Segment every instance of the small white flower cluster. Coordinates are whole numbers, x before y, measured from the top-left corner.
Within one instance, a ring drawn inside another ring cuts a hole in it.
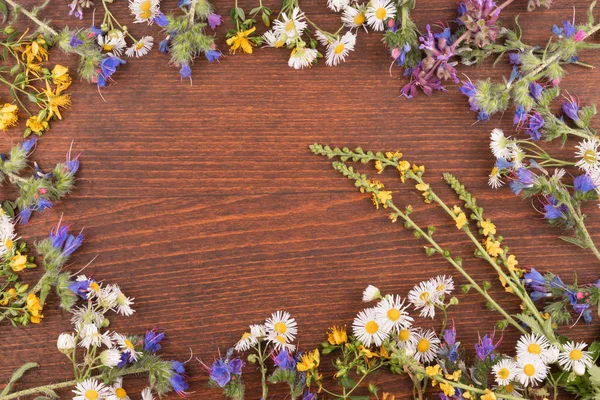
[[[123,388],[122,377],[118,377],[113,385],[109,386],[92,378],[86,379],[76,385],[73,400],[131,400],[125,389]],[[151,389],[148,387],[141,392],[141,400],[154,400]]]
[[[420,317],[428,317],[433,319],[435,316],[435,307],[443,305],[443,301],[445,296],[450,294],[454,289],[454,283],[452,278],[444,275],[440,275],[427,281],[423,281],[416,285],[414,287],[408,294],[408,299],[413,305],[416,311],[420,309]]]
[[[292,353],[296,347],[293,343],[297,335],[297,323],[295,319],[291,317],[290,313],[283,311],[277,311],[270,316],[264,323],[251,325],[249,327],[249,331],[244,333],[234,347],[236,351],[241,352],[245,351],[256,345],[260,342],[266,341],[270,345],[277,351],[286,350]]]
[[[4,210],[0,209],[0,260],[10,260],[14,254],[15,249],[14,242],[18,239],[15,230],[14,224],[12,219],[8,216]]]
[[[370,284],[363,293],[363,302],[369,302],[379,300],[375,307],[363,309],[353,321],[353,334],[365,347],[381,346],[386,339],[393,337],[397,342],[398,347],[404,349],[407,355],[413,356],[418,362],[427,363],[433,361],[439,352],[441,342],[434,331],[412,327],[413,319],[406,310],[409,306],[399,295],[387,295],[382,298],[380,290]],[[435,315],[435,310],[429,311],[429,304],[421,303],[425,296],[419,295],[424,292],[434,300],[433,307],[443,304],[443,295],[450,294],[454,287],[452,278],[444,276],[439,276],[428,281],[422,282],[416,286],[409,294],[408,299],[417,309],[426,307],[427,311],[421,311],[421,316],[431,314]]]
[[[112,29],[105,33],[98,35],[96,39],[102,50],[112,56],[119,57],[124,53],[129,57],[141,57],[147,54],[153,46],[154,42],[154,38],[151,36],[144,36],[140,39],[134,42],[131,46],[127,47],[127,43],[125,39],[125,34],[122,30],[116,29]]]
[[[515,387],[515,383],[525,387],[534,386],[544,381],[550,372],[550,365],[557,363],[565,372],[573,372],[577,375],[584,375],[587,368],[593,364],[591,353],[583,350],[588,346],[584,343],[567,342],[563,347],[562,351],[552,344],[543,336],[533,333],[521,336],[516,348],[516,358],[502,358],[493,366],[492,371],[497,384],[504,387]]]
[[[396,15],[397,9],[393,1],[385,0],[372,0],[366,5],[350,0],[328,0],[328,7],[333,11],[342,13],[342,21],[345,26],[351,29],[355,29],[367,25],[376,31],[383,31],[388,21],[393,21]]]

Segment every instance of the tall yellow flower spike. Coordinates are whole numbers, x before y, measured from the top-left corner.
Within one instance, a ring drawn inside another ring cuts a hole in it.
[[[519,264],[515,256],[511,254],[512,255],[509,255],[506,261],[506,267],[507,267],[509,271],[514,271],[516,266]]]
[[[252,54],[253,51],[252,46],[254,45],[249,39],[248,41],[248,36],[252,34],[256,29],[256,27],[252,27],[252,28],[245,31],[239,31],[233,36],[226,40],[226,44],[230,46],[230,52],[235,54],[235,52],[239,49],[248,54]]]
[[[491,234],[496,234],[496,228],[494,224],[488,219],[486,220],[481,222],[481,227],[483,230],[483,234],[484,236],[488,236]]]
[[[467,219],[465,214],[458,206],[454,206],[452,211],[453,211],[456,216],[454,219],[457,229],[462,229],[467,223]]]

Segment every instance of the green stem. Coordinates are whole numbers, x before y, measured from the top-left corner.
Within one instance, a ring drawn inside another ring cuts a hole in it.
[[[582,215],[581,217],[581,212],[579,208],[576,210],[573,206],[569,200],[565,204],[574,218],[580,233],[583,234],[583,238],[587,247],[591,250],[598,260],[600,260],[600,253],[592,239],[586,227]]]
[[[267,379],[266,381],[268,369],[265,364],[266,356],[266,347],[264,353],[260,342],[259,341],[257,351],[258,355],[258,359],[260,367],[261,376],[262,394],[262,399],[267,399],[268,392]]]
[[[12,6],[15,11],[19,11],[22,13],[44,30],[45,30],[54,36],[58,36],[58,32],[40,20],[33,14],[21,6],[13,0],[6,0],[6,2]]]

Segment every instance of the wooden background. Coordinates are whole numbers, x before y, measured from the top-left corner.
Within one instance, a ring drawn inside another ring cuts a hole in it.
[[[496,126],[512,132],[512,114],[475,125],[466,100],[450,82],[447,93],[407,100],[399,96],[399,69],[389,76],[389,62],[379,33],[360,34],[355,52],[337,69],[323,65],[298,72],[287,67],[287,50],[257,49],[253,55],[228,56],[213,65],[199,59],[193,67],[193,85],[180,81],[177,69],[168,65],[168,58],[154,50],[146,58],[131,60],[114,75],[116,81],[103,91],[104,102],[94,85],[76,81],[70,89],[74,104],[40,141],[34,158],[45,168],[62,159],[73,140],[75,151],[83,151],[78,186],[72,196],[18,230],[27,239],[40,239],[62,216],[77,229],[85,228],[86,242],[73,259],[72,272],[99,256],[87,271],[108,282],[118,282],[126,294],[135,297],[137,313],[131,318],[112,318],[110,327],[124,333],[139,333],[152,326],[166,330],[169,339],[164,348],[165,356],[186,360],[190,352],[208,362],[235,343],[248,324],[260,322],[276,310],[289,310],[299,323],[299,349],[308,351],[325,339],[324,332],[333,324],[349,324],[361,307],[361,292],[367,284],[375,284],[385,292],[405,294],[417,281],[454,272],[441,258],[426,258],[410,233],[388,222],[385,213],[375,211],[368,200],[331,169],[329,161],[312,155],[306,146],[314,142],[363,147],[376,150],[402,150],[408,160],[425,164],[431,185],[451,203],[456,200],[441,180],[441,172],[452,171],[474,192],[523,265],[561,273],[566,280],[577,270],[582,281],[596,281],[599,263],[590,254],[558,240],[559,231],[546,226],[538,212],[507,189],[493,191],[487,187],[487,175],[494,161],[488,151],[488,133]],[[59,310],[53,296],[46,305],[44,323],[23,329],[0,325],[0,380],[6,379],[14,367],[25,361],[38,361],[43,367],[23,380],[20,388],[70,378],[70,365],[55,349],[56,335],[70,329],[69,315]],[[574,5],[580,20],[585,18],[588,1],[558,1],[552,9],[527,14],[525,0],[518,0],[504,12],[502,21],[509,26],[519,13],[527,43],[545,44],[553,24],[572,17]],[[417,192],[406,190],[396,198],[415,206],[415,220],[440,226],[437,240],[465,256],[467,269],[479,280],[495,278],[487,265],[472,257],[472,249],[438,208],[423,205]],[[476,337],[489,331],[498,317],[486,310],[478,295],[459,295],[461,305],[452,312],[460,340],[471,355]],[[583,104],[600,101],[596,86],[600,73],[571,66],[562,87],[579,96]],[[453,0],[421,0],[413,16],[421,30],[427,22],[450,22],[455,16],[457,3]],[[188,362],[193,399],[222,399],[220,394],[206,388],[207,376],[195,360]],[[300,3],[311,19],[335,31],[339,16],[327,10],[324,0]],[[45,11],[55,27],[90,25],[90,11],[83,22],[67,17],[67,2],[56,2]],[[400,399],[411,398],[407,383],[382,373],[377,380]],[[258,375],[250,366],[245,371],[248,399],[260,397]],[[472,79],[489,76],[499,79],[506,69],[459,68]],[[597,321],[590,326],[579,325],[568,332],[573,338],[591,340],[598,330]],[[599,244],[600,212],[594,204],[588,205],[589,227]],[[18,128],[3,137],[0,152],[19,141]],[[129,24],[132,32],[154,34],[159,41],[158,27]],[[122,0],[111,6],[123,21],[132,21]],[[228,19],[217,31],[219,48],[227,53],[223,35],[230,26]],[[510,352],[516,336],[512,329],[505,333],[502,349]],[[77,60],[56,54],[53,59],[75,68]],[[216,9],[225,16],[232,3],[217,0]],[[130,379],[127,386],[136,392],[144,386],[141,379]],[[382,177],[395,189],[401,189],[392,173]],[[596,65],[600,57],[589,51],[582,59]],[[575,144],[569,141],[562,155],[569,158]],[[272,390],[270,398],[284,399],[284,391]],[[175,0],[164,0],[163,11],[175,7]],[[239,4],[249,10],[255,3],[243,0]],[[0,187],[1,198],[7,195],[5,187]],[[279,4],[267,3],[277,11]]]

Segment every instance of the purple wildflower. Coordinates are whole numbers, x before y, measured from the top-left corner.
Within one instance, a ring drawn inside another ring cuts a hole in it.
[[[513,119],[513,124],[516,125],[520,125],[526,121],[527,121],[528,116],[523,106],[520,106],[516,108],[515,113]]]
[[[411,70],[411,82],[405,85],[401,90],[401,94],[410,99],[414,97],[417,92],[417,88],[421,88],[424,93],[429,96],[433,93],[433,90],[438,90],[445,91],[445,88],[441,84],[441,82],[437,76],[434,76],[432,72],[427,72],[423,70],[423,62],[421,61]]]
[[[539,100],[541,96],[543,89],[541,85],[536,82],[531,82],[529,85],[529,90],[531,97],[535,99],[535,100]]]
[[[162,13],[161,13],[154,17],[154,22],[156,22],[159,26],[164,28],[165,27],[168,25],[168,20],[166,16]]]
[[[168,53],[169,51],[169,40],[170,39],[166,38],[159,43],[159,51],[162,53]]]
[[[306,391],[308,392],[305,392],[302,398],[302,400],[317,400],[317,395],[314,393],[313,393]]]
[[[222,17],[220,15],[213,13],[211,13],[208,15],[207,22],[211,29],[215,30],[215,28],[221,25],[222,21]]]
[[[568,208],[565,204],[561,204],[557,199],[550,195],[545,198],[543,202],[544,210],[544,218],[549,220],[553,220],[557,219],[564,218],[566,213],[568,212]]]
[[[81,246],[84,240],[84,237],[82,233],[80,233],[76,236],[69,234],[69,226],[63,226],[59,225],[50,232],[50,237],[53,249],[59,251],[63,256],[68,257],[76,250]]]
[[[21,143],[21,147],[25,153],[29,153],[35,145],[37,142],[37,138],[35,137],[33,137]]]
[[[75,48],[83,44],[84,42],[80,39],[78,38],[76,34],[72,34],[69,44],[71,47]]]
[[[474,42],[479,47],[485,46],[493,42],[497,39],[499,32],[497,21],[500,14],[501,10],[493,0],[464,0],[459,9],[462,14],[458,17],[458,22],[466,28],[470,32],[470,36],[466,40],[467,43]]]
[[[485,334],[483,338],[479,337],[479,343],[475,345],[476,352],[477,356],[480,360],[484,360],[497,348],[500,343],[502,339],[501,337],[495,344],[493,342],[495,333],[494,332],[490,335]],[[492,354],[491,358],[494,359],[494,357]]]
[[[23,224],[27,224],[30,219],[32,213],[32,209],[29,207],[24,207],[20,212],[18,217],[19,223]]]
[[[455,62],[450,62],[455,53],[452,45],[450,28],[446,28],[440,33],[432,33],[430,25],[426,25],[427,33],[419,38],[421,44],[419,48],[425,51],[427,57],[422,61],[424,69],[428,71],[434,70],[438,78],[442,80],[453,79],[456,83],[460,82],[456,76]]]
[[[180,70],[179,72],[182,79],[185,78],[190,78],[191,76],[191,69],[188,63],[183,63],[181,66]]]
[[[515,65],[519,65],[521,64],[520,57],[520,53],[509,53],[509,60],[510,64]]]
[[[533,112],[530,117],[528,125],[525,130],[530,136],[534,140],[538,140],[541,138],[542,134],[540,130],[546,124],[541,114],[537,112]]]
[[[275,366],[281,369],[286,370],[295,370],[296,366],[296,362],[292,356],[290,355],[288,351],[284,349],[284,350],[280,351],[278,355],[273,357],[273,359]]]
[[[117,67],[122,64],[126,64],[126,61],[114,56],[109,56],[100,61],[100,69],[98,72],[97,83],[98,87],[106,87],[107,82],[116,71]]]
[[[235,375],[239,375],[242,373],[242,369],[244,365],[243,361],[241,359],[237,358],[235,359],[229,360],[228,365],[231,373]]]
[[[562,109],[566,116],[567,116],[574,121],[578,121],[579,119],[579,106],[578,102],[575,98],[571,96],[562,106]]]
[[[165,337],[165,332],[158,332],[153,329],[147,331],[144,338],[144,351],[147,351],[151,353],[155,353],[161,349],[160,343]]]
[[[221,56],[222,58],[222,53],[218,50],[209,50],[205,52],[205,56],[209,62],[213,62],[218,60]]]
[[[221,387],[223,387],[229,382],[231,378],[229,369],[226,364],[222,359],[218,359],[220,360],[215,360],[212,364],[210,368],[210,378],[215,382]]]
[[[172,361],[172,374],[170,378],[170,382],[173,389],[179,396],[183,397],[187,397],[188,393],[185,392],[189,386],[186,379],[185,370],[185,364],[181,362],[176,361]]]
[[[591,177],[589,175],[583,174],[585,175],[580,175],[574,178],[574,187],[576,191],[579,191],[585,193],[593,190],[596,188],[593,182]]]

